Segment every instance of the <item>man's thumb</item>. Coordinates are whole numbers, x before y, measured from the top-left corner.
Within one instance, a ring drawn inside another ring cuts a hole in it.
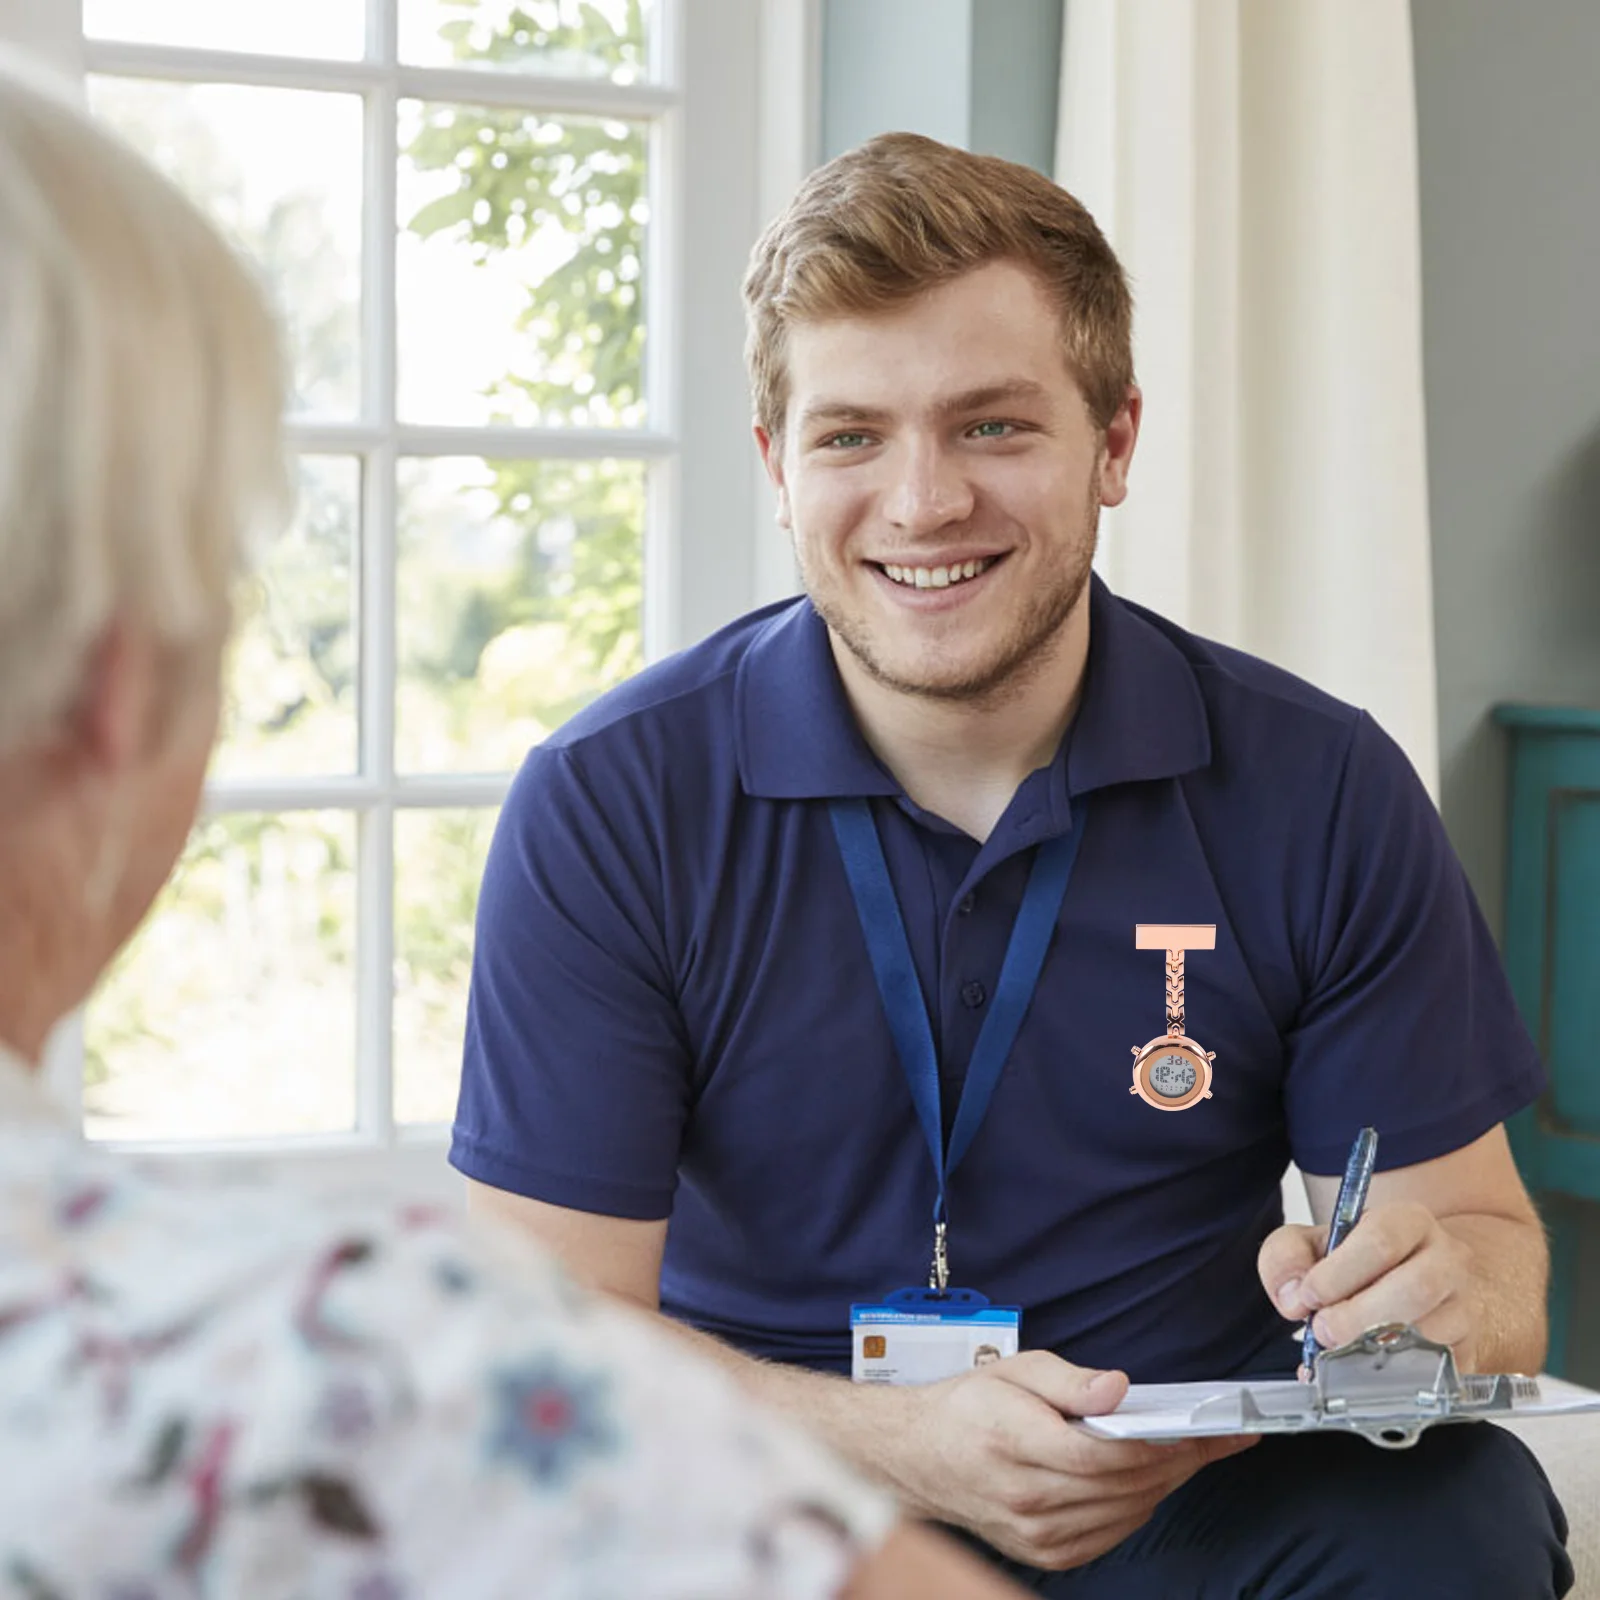
[[[1066,1416],[1095,1416],[1111,1412],[1120,1404],[1128,1389],[1127,1374],[1117,1370],[1102,1370],[1077,1366],[1045,1351],[1033,1351],[1017,1356],[993,1369],[995,1374],[1033,1393]]]

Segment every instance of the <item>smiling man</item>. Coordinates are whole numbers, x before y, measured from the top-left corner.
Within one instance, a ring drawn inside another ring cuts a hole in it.
[[[1536,1368],[1543,1356],[1544,1239],[1508,1154],[1502,1120],[1538,1095],[1543,1075],[1439,819],[1401,753],[1360,711],[1115,598],[1090,575],[1100,508],[1124,499],[1141,417],[1122,270],[1084,208],[1037,173],[892,134],[816,172],[758,245],[745,286],[757,438],[807,595],[749,616],[609,695],[532,753],[511,791],[485,876],[454,1163],[473,1180],[474,1202],[535,1232],[591,1284],[673,1318],[764,1396],[799,1416],[924,1516],[957,1525],[1041,1592],[1062,1596],[1557,1596],[1571,1583],[1560,1508],[1522,1445],[1495,1428],[1438,1428],[1401,1454],[1338,1437],[1138,1444],[1094,1438],[1072,1420],[1114,1409],[1128,1383],[1295,1370],[1294,1330],[1309,1314],[1325,1347],[1393,1319],[1451,1345],[1464,1369]],[[1020,1354],[977,1363],[974,1325],[934,1301],[935,1382],[851,1385],[843,1375],[901,1338],[892,1308],[853,1346],[850,1307],[947,1278],[1020,1313]],[[1366,1218],[1325,1260],[1326,1228],[1283,1227],[1278,1178],[1297,1159],[1325,1226],[1352,1133],[1370,1123],[1382,1140]],[[1131,1054],[1165,1023],[1215,1056],[1208,1097],[1131,1083]],[[1201,929],[1186,971],[1139,947],[1142,924]]]

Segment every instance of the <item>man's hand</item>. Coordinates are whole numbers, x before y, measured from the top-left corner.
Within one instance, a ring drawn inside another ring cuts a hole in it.
[[[1334,1252],[1326,1255],[1327,1226],[1284,1225],[1267,1237],[1258,1256],[1258,1273],[1270,1298],[1285,1317],[1298,1322],[1310,1316],[1314,1334],[1324,1349],[1346,1344],[1374,1326],[1388,1322],[1410,1323],[1426,1337],[1452,1347],[1460,1371],[1476,1371],[1481,1313],[1473,1252],[1465,1241],[1455,1236],[1419,1201],[1405,1201],[1370,1207]]]
[[[1066,1419],[1112,1412],[1127,1392],[1126,1375],[1078,1368],[1047,1352],[1034,1350],[913,1392],[919,1403],[900,1460],[899,1487],[912,1513],[966,1526],[1007,1555],[1039,1568],[1060,1569],[1080,1565],[1110,1548],[1147,1521],[1159,1501],[1204,1465],[1254,1444],[1254,1438],[1205,1439],[1165,1444],[1097,1438]]]

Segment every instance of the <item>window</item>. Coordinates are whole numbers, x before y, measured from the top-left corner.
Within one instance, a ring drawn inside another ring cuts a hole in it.
[[[381,1145],[435,1137],[454,1107],[478,879],[500,799],[526,748],[643,662],[753,603],[770,564],[749,537],[754,491],[739,354],[738,274],[756,227],[758,19],[748,0],[280,0],[258,7],[199,0],[82,0],[88,103],[196,197],[262,269],[285,317],[294,375],[289,431],[301,490],[295,525],[269,553],[235,640],[224,727],[200,820],[173,880],[88,1007],[81,1031],[85,1127],[94,1137],[148,1144]]]

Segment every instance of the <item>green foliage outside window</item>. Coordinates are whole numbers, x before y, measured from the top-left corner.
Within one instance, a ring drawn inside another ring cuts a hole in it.
[[[640,666],[645,473],[638,462],[582,460],[402,462],[398,492],[396,760],[404,772],[504,770],[581,705]],[[488,274],[508,259],[540,262],[508,338],[507,369],[485,396],[495,419],[592,428],[641,426],[646,420],[647,139],[640,124],[429,102],[418,107],[401,159],[432,183],[432,198],[400,222],[407,234],[463,250]],[[293,815],[216,819],[197,828],[178,880],[92,1004],[87,1035],[87,1109],[93,1132],[158,1137],[183,1121],[141,1095],[141,1085],[175,1081],[173,1055],[250,1057],[249,1081],[269,1083],[277,1067],[228,1016],[301,1015],[317,1072],[354,1076],[349,1041],[319,1021],[354,999],[353,829],[309,828]],[[355,770],[358,669],[353,621],[360,483],[354,459],[316,456],[303,461],[300,519],[257,578],[236,643],[219,774],[304,776]],[[224,220],[292,315],[298,392],[323,406],[354,397],[356,318],[329,239],[347,224],[315,193],[287,192],[264,210],[246,205],[239,158],[177,86],[105,83],[101,109]],[[402,1117],[428,1121],[451,1113],[476,895],[490,819],[460,811],[399,815],[395,939],[397,1109]],[[619,79],[644,76],[647,40],[641,0],[598,5],[546,0],[511,6],[440,0],[441,34],[461,65],[505,65],[536,52],[543,71],[570,55]],[[300,877],[296,932],[314,960],[262,957],[275,913],[261,862],[309,862],[319,849],[341,891],[324,895]],[[348,1115],[342,1090],[310,1110],[278,1101],[183,1133],[309,1132]],[[196,963],[186,945],[209,929],[238,943],[239,960]],[[213,989],[200,999],[189,992],[202,967]]]

